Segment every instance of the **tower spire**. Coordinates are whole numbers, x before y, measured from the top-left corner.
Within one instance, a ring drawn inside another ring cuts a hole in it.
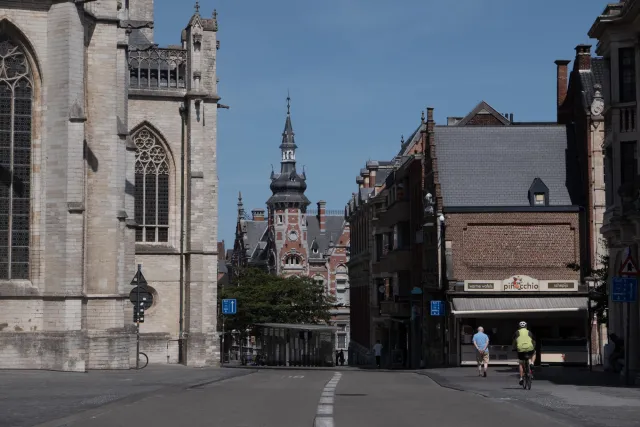
[[[287,101],[287,112],[284,130],[282,136],[282,142],[280,146],[282,158],[281,163],[281,173],[286,173],[295,172],[295,152],[297,147],[295,141],[290,112],[290,102],[291,100],[288,92]]]
[[[243,204],[242,195],[240,191],[239,190],[237,206],[238,218],[239,220],[244,218],[245,214],[244,206]]]

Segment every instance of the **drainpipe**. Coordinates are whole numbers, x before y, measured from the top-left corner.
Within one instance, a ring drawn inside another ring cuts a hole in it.
[[[178,341],[179,353],[178,358],[180,363],[184,363],[184,342],[183,338],[184,332],[184,211],[185,189],[184,169],[185,153],[185,131],[187,112],[186,106],[182,104],[179,109],[182,121],[181,132],[181,153],[180,174],[181,178],[180,203],[180,247],[179,251],[180,263],[179,294],[179,337]]]

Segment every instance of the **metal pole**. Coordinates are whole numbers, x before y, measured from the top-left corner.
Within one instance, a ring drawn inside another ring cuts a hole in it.
[[[591,300],[589,296],[588,305],[588,335],[589,333],[588,340],[589,362],[589,370],[591,373],[593,366],[593,354],[592,356],[593,350],[592,340],[593,330],[593,323],[591,309]]]
[[[630,386],[630,373],[629,369],[630,355],[630,344],[629,346],[631,319],[630,313],[631,307],[631,302],[627,302],[626,324],[625,337],[625,344],[624,342],[625,350],[625,384]]]
[[[137,325],[136,334],[136,369],[139,369],[139,365],[140,357],[139,359],[140,349],[140,318],[139,314],[140,300],[140,284],[139,284],[141,272],[141,264],[138,264],[138,271],[136,277],[136,295],[137,293],[136,301],[136,305],[134,309],[136,312],[136,327]]]
[[[225,317],[223,313],[222,315],[222,338],[221,343],[222,349],[221,353],[222,357],[222,362],[220,363],[224,364],[225,350]]]

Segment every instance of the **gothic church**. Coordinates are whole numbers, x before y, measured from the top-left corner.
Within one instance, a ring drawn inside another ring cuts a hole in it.
[[[217,20],[215,12],[209,17],[201,16],[198,5],[176,46],[160,47],[154,43],[154,0],[24,1],[0,2],[0,368],[84,371],[88,369],[127,369],[135,365],[135,332],[129,295],[137,263],[141,265],[154,299],[141,326],[141,348],[153,363],[183,363],[189,366],[214,365],[219,359],[216,329],[218,180],[216,162],[216,137],[218,97],[216,72]]]

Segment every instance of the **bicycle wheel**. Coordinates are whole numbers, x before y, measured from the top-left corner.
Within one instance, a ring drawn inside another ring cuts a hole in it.
[[[141,352],[140,352],[138,357],[139,359],[139,367],[136,369],[144,369],[148,364],[148,357],[145,353]]]

